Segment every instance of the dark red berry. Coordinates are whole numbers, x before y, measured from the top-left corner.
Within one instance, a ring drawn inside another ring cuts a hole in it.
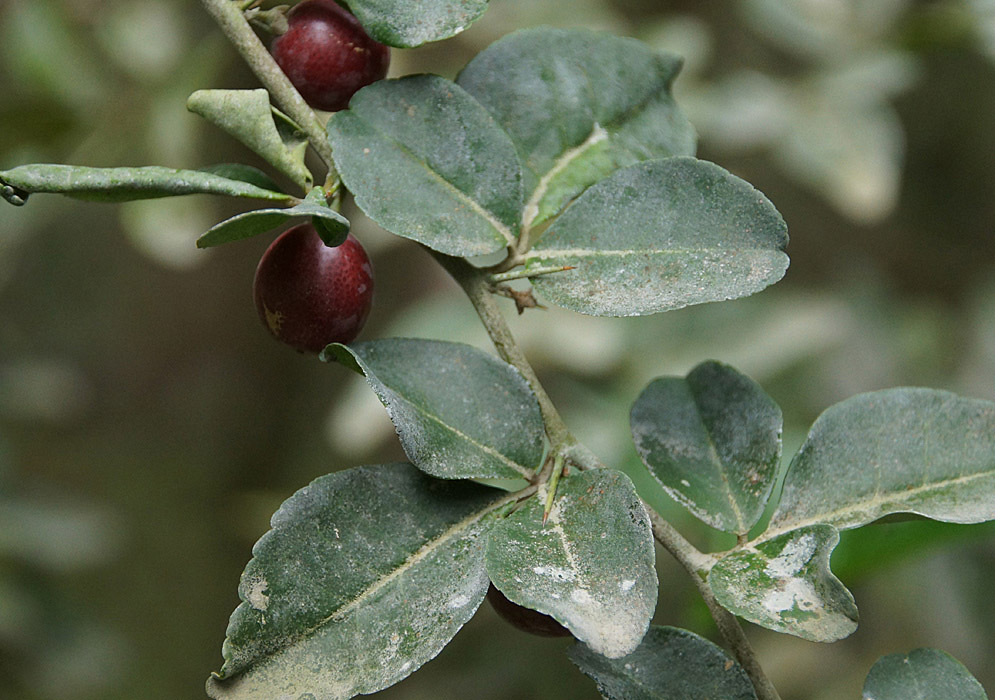
[[[336,247],[327,247],[311,224],[301,224],[286,231],[273,241],[262,257],[256,271],[253,287],[255,305],[262,321],[276,338],[302,352],[318,353],[328,344],[334,342],[347,343],[354,339],[363,327],[371,308],[373,289],[372,268],[367,254],[357,239],[350,234],[342,244]]]
[[[491,585],[487,593],[487,598],[495,612],[505,620],[520,630],[539,636],[548,637],[562,637],[571,635],[568,629],[563,626],[552,617],[534,610],[521,606],[511,601],[497,588]]]
[[[387,73],[390,57],[388,48],[369,37],[355,17],[331,0],[305,0],[293,8],[288,15],[289,30],[275,39],[271,47],[272,56],[308,104],[317,109],[332,111],[344,109],[355,92],[361,88],[384,77]]]

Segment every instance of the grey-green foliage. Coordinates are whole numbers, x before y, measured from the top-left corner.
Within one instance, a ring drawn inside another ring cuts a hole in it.
[[[780,458],[782,418],[780,408],[757,384],[731,367],[715,362],[707,362],[699,365],[684,378],[670,377],[656,379],[646,387],[632,407],[630,422],[636,448],[647,467],[668,493],[703,521],[716,528],[745,535],[761,516],[771,492]]]
[[[484,13],[488,5],[488,0],[420,0],[414,3],[409,0],[349,0],[349,7],[372,37],[383,43],[398,47],[415,47],[425,43],[445,39],[460,33]]]
[[[294,198],[282,192],[261,186],[258,178],[242,179],[243,169],[231,169],[220,175],[206,170],[186,170],[153,166],[98,168],[57,164],[30,164],[0,172],[0,192],[5,199],[14,204],[23,204],[31,193],[57,193],[92,201],[115,202],[192,194],[214,194],[286,202],[293,202]]]
[[[863,700],[989,700],[981,685],[961,663],[945,652],[936,649],[920,648],[905,654],[893,654],[882,657],[872,667],[865,682],[862,695]]]
[[[386,408],[408,457],[420,469],[440,478],[483,478],[520,479],[529,477],[539,465],[544,450],[544,426],[536,398],[522,375],[510,365],[478,349],[463,344],[415,339],[386,339],[352,344],[330,346],[322,357],[337,360],[363,373]]]
[[[695,154],[694,130],[673,99],[670,89],[683,61],[677,56],[656,52],[637,40],[584,30],[565,30],[543,27],[517,31],[491,44],[464,68],[456,80],[490,112],[514,142],[523,165],[525,190],[528,203],[523,219],[534,227],[557,213],[585,189],[617,169],[646,159]]]
[[[628,477],[619,471],[600,469],[572,475],[561,480],[547,522],[542,522],[546,493],[545,487],[492,530],[487,547],[487,572],[497,588],[513,602],[552,616],[596,652],[612,659],[632,652],[643,638],[655,608],[657,593],[654,545],[647,512]]]
[[[829,566],[830,555],[839,541],[839,533],[831,525],[819,524],[799,529],[759,544],[738,549],[720,559],[709,572],[708,582],[719,602],[729,610],[759,625],[813,641],[830,642],[844,638],[856,630],[858,614],[852,595],[831,572]]]
[[[576,644],[568,650],[569,657],[581,670],[596,682],[600,693],[608,700],[757,700],[751,681],[744,669],[723,650],[711,642],[689,631],[672,627],[652,626],[640,644],[632,653],[617,659],[609,659],[582,644]]]
[[[326,700],[342,700],[381,689],[404,678],[438,653],[480,605],[488,585],[484,564],[484,536],[502,502],[498,491],[468,482],[436,481],[406,463],[355,468],[321,477],[292,496],[272,517],[272,529],[257,543],[240,582],[239,595],[244,602],[232,613],[223,650],[225,661],[220,673],[208,680],[208,693],[215,698],[269,700],[292,690],[294,698],[309,693]]]
[[[640,163],[618,171],[585,191],[547,230],[528,254],[525,267],[574,266],[574,270],[535,278],[534,285],[543,297],[560,306],[593,315],[634,316],[681,308],[692,304],[736,298],[754,293],[781,279],[788,265],[786,225],[774,206],[755,188],[716,165],[684,156]]]
[[[187,102],[187,109],[203,117],[246,145],[298,185],[306,189],[312,185],[312,176],[304,161],[307,145],[307,138],[303,131],[286,116],[271,107],[268,90],[260,88],[251,90],[199,90],[190,95]]]
[[[339,245],[346,239],[351,224],[345,217],[328,206],[322,188],[313,188],[303,202],[292,207],[254,210],[236,215],[217,224],[197,239],[197,246],[201,248],[210,247],[247,238],[270,231],[288,222],[297,219],[309,219],[327,245]]]
[[[388,231],[420,242],[443,253],[462,257],[497,252],[515,241],[522,204],[521,176],[517,156],[509,138],[482,106],[458,86],[437,76],[420,75],[375,83],[357,92],[347,109],[332,116],[328,128],[336,165],[342,178],[364,212]]]
[[[821,521],[842,529],[860,526],[892,513],[908,512],[947,522],[974,523],[995,519],[995,402],[966,398],[945,391],[917,388],[897,388],[858,395],[829,408],[817,419],[787,473],[781,499],[765,537]]]
[[[436,76],[416,76],[373,84],[357,93],[348,109],[333,116],[328,125],[337,167],[362,210],[385,229],[450,255],[473,256],[515,247],[527,274],[560,266],[573,269],[535,278],[536,290],[551,303],[588,314],[615,316],[642,315],[751,294],[779,280],[787,267],[785,223],[770,202],[752,186],[715,165],[689,157],[694,150],[694,135],[669,93],[680,60],[654,51],[636,41],[587,31],[540,28],[499,41],[467,66],[456,85]]]

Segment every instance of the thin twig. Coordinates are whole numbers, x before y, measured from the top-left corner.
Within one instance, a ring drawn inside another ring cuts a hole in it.
[[[565,458],[582,469],[604,468],[603,463],[571,434],[511,332],[493,296],[487,271],[476,268],[463,259],[448,256],[429,250],[466,293],[500,356],[520,371],[537,397],[551,445],[558,446]],[[654,537],[680,564],[690,575],[709,609],[720,633],[734,656],[750,677],[759,700],[780,700],[780,696],[764,672],[737,618],[719,604],[705,578],[714,561],[713,557],[701,552],[655,511],[647,505]]]
[[[331,149],[325,127],[315,112],[304,100],[280,68],[247,21],[238,6],[230,0],[202,0],[203,5],[266,89],[278,107],[300,126],[308,136],[309,143],[328,168],[330,177],[325,180],[336,180]]]

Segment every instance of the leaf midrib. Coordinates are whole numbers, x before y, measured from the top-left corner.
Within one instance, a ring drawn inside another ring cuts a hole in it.
[[[446,422],[440,417],[421,407],[401,394],[384,384],[378,379],[384,390],[399,401],[412,408],[420,414],[486,454],[495,458],[517,472],[525,478],[529,478],[533,471],[518,463],[491,447],[482,443]],[[384,400],[388,400],[385,395]]]
[[[429,540],[413,553],[399,566],[374,581],[357,596],[316,623],[296,635],[289,637],[284,645],[260,656],[248,667],[234,675],[225,677],[219,680],[228,680],[249,672],[264,661],[275,658],[304,641],[312,638],[318,631],[334,621],[342,619],[393,581],[425,559],[452,539],[491,513],[499,509],[508,503],[517,499],[520,495],[512,493],[492,503],[483,509],[466,517],[442,531],[435,537]]]
[[[431,168],[426,161],[413,152],[408,146],[389,133],[381,129],[369,121],[355,115],[357,119],[386,141],[396,147],[400,153],[419,166],[452,193],[454,193],[456,199],[467,204],[469,208],[480,216],[505,239],[506,244],[511,245],[516,242],[517,236],[512,233],[509,227],[498,219],[496,215],[448,180],[440,173]]]
[[[769,540],[779,535],[818,523],[830,524],[839,529],[848,529],[858,527],[866,523],[861,521],[854,524],[839,524],[833,518],[841,518],[856,511],[864,511],[886,503],[907,501],[911,497],[936,489],[957,485],[967,484],[977,479],[990,478],[995,476],[995,468],[943,481],[936,481],[916,487],[899,491],[889,491],[851,504],[846,508],[840,508],[815,515],[801,521],[789,521],[788,525],[767,530],[751,543],[751,545]],[[922,515],[931,519],[938,519],[916,510],[900,510],[896,509],[876,515],[874,519],[893,513],[908,512]]]

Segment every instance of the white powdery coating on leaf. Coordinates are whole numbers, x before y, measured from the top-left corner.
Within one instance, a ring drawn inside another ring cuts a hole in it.
[[[265,612],[269,605],[269,597],[266,593],[268,586],[268,582],[264,579],[255,579],[248,583],[245,599],[251,607],[261,612]]]
[[[817,592],[811,582],[803,579],[790,579],[783,589],[770,591],[763,600],[763,606],[770,612],[775,614],[795,609],[811,611],[822,606]]]
[[[533,566],[533,572],[540,576],[546,576],[561,581],[573,581],[576,577],[576,571],[567,568],[548,565]]]
[[[591,603],[593,599],[587,590],[578,588],[572,591],[570,598],[572,601],[582,605],[587,605]]]
[[[806,534],[796,540],[790,541],[779,554],[766,564],[765,571],[769,576],[783,582],[783,586],[769,591],[763,600],[763,606],[773,614],[796,609],[809,611],[821,607],[821,601],[817,591],[810,581],[794,577],[805,568],[817,551],[817,539],[811,534]]]
[[[776,578],[785,578],[793,576],[802,570],[816,553],[817,543],[815,536],[811,534],[806,534],[796,540],[790,541],[784,548],[779,555],[768,562],[765,568],[767,574]]]

